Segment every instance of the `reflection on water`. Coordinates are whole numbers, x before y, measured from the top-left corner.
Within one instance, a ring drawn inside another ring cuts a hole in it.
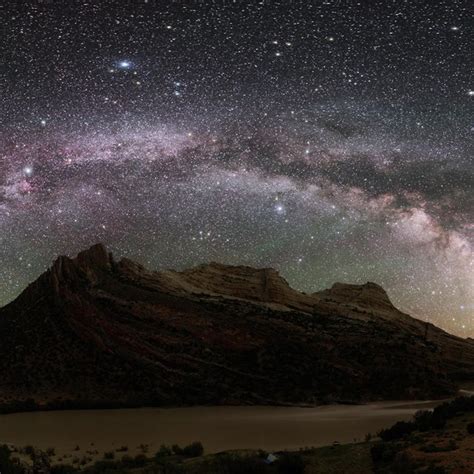
[[[362,440],[368,432],[373,433],[400,420],[409,419],[417,409],[432,407],[435,403],[419,402],[384,402],[358,406],[345,406],[335,405],[312,408],[274,407],[199,407],[164,409],[156,408],[43,412],[0,415],[0,442],[6,442],[21,446],[31,444],[40,448],[55,447],[58,454],[69,453],[79,444],[78,456],[92,449],[102,452],[128,445],[130,454],[138,453],[140,444],[148,444],[152,454],[163,444],[186,444],[199,439],[208,453],[231,449],[260,448],[267,450],[294,449],[306,446],[322,446],[337,441],[342,443]]]

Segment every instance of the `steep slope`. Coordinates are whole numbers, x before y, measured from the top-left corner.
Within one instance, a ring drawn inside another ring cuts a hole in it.
[[[356,285],[336,283],[329,289],[313,294],[312,297],[318,300],[318,308],[324,306],[327,311],[342,314],[348,317],[365,320],[374,320],[385,319],[404,332],[409,332],[423,338],[427,344],[431,344],[436,347],[451,378],[458,381],[474,380],[474,339],[465,339],[455,336],[444,331],[430,323],[418,320],[400,311],[393,305],[384,289],[375,283],[369,282],[363,285]]]
[[[129,260],[115,261],[102,245],[97,245],[74,258],[60,257],[48,271],[32,284],[13,302],[0,310],[0,403],[13,410],[26,406],[155,405],[208,404],[295,404],[337,402],[356,402],[379,399],[444,397],[457,390],[452,375],[461,365],[453,364],[457,351],[469,353],[462,375],[469,377],[473,371],[474,349],[472,344],[431,327],[427,338],[425,324],[399,312],[391,304],[383,289],[372,283],[363,286],[337,284],[330,290],[313,295],[306,295],[293,290],[275,270],[227,266],[214,263],[179,272],[152,272]]]

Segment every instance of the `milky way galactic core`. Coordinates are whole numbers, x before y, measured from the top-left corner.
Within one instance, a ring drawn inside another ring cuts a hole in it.
[[[210,261],[277,268],[294,288],[312,293],[338,281],[360,283],[370,280],[382,285],[398,308],[463,336],[473,336],[473,154],[472,5],[467,1],[316,1],[306,2],[85,2],[10,2],[2,6],[3,63],[0,126],[0,307],[13,299],[61,253],[71,255],[101,240],[118,256],[127,256],[153,269],[182,268]]]

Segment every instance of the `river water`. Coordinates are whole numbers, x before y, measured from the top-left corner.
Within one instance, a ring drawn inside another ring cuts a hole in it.
[[[128,452],[117,453],[118,458],[123,454],[136,454],[141,452],[140,445],[149,445],[148,454],[154,454],[161,444],[177,444],[184,445],[197,440],[202,442],[207,453],[233,449],[259,448],[270,451],[331,444],[335,441],[343,443],[363,440],[367,433],[373,433],[398,421],[410,419],[417,410],[434,406],[435,402],[407,402],[400,401],[374,403],[356,406],[334,405],[309,408],[253,406],[239,407],[230,406],[175,408],[153,408],[40,412],[0,415],[0,443],[7,442],[18,446],[33,445],[41,449],[54,447],[58,457],[84,456],[98,450],[92,457],[96,459],[102,458],[104,452],[127,446]]]

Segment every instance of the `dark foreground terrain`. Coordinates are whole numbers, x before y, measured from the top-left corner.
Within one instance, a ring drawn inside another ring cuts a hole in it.
[[[268,453],[261,451],[236,451],[206,455],[201,443],[195,442],[187,446],[161,446],[157,452],[151,454],[146,445],[141,446],[142,454],[130,457],[127,446],[103,453],[103,459],[94,463],[87,457],[58,457],[53,447],[43,453],[30,446],[21,448],[4,446],[0,448],[0,471],[4,474],[25,474],[33,472],[47,474],[75,474],[81,472],[89,474],[288,474],[422,474],[471,474],[474,469],[474,397],[463,397],[438,405],[433,411],[418,411],[412,421],[397,423],[373,436],[368,434],[365,442],[345,445],[336,445],[320,448],[305,448],[295,452]]]
[[[381,399],[425,399],[440,398],[455,394],[458,381],[474,379],[474,343],[448,334],[432,325],[421,322],[397,310],[381,287],[373,283],[361,285],[335,284],[331,289],[312,294],[304,294],[292,289],[275,270],[223,265],[213,263],[182,271],[151,272],[126,258],[116,262],[102,245],[97,245],[73,258],[59,257],[50,269],[33,283],[13,302],[0,310],[0,403],[2,412],[60,408],[218,404],[315,404],[341,402],[355,403]]]

